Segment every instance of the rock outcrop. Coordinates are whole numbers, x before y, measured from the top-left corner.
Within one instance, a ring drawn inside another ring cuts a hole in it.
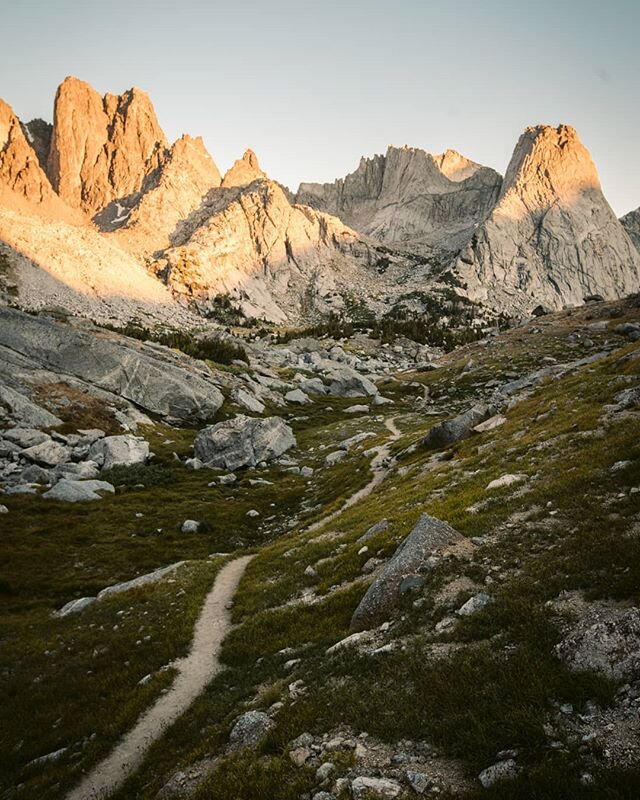
[[[634,245],[640,252],[640,208],[630,212],[621,218],[620,221]]]
[[[262,317],[279,322],[298,315],[305,301],[320,310],[331,310],[323,299],[339,293],[341,286],[351,291],[364,271],[368,273],[369,249],[357,235],[337,219],[305,207],[290,204],[281,186],[267,179],[258,179],[247,185],[210,191],[199,210],[181,227],[174,246],[168,249],[156,262],[155,268],[177,295],[196,301],[200,309],[205,311],[218,295],[228,295],[238,303],[247,316]]]
[[[277,458],[297,443],[291,427],[278,417],[259,419],[238,415],[234,418],[205,428],[198,433],[194,445],[194,455],[209,467],[233,470],[243,467],[253,467],[262,462],[267,462]]]
[[[92,216],[104,208],[112,201],[138,192],[149,174],[158,167],[167,144],[148,95],[139,89],[131,89],[121,95],[106,94],[103,98],[88,84],[74,77],[67,77],[58,89],[55,101],[53,130],[48,161],[48,172],[52,183],[61,198],[70,206],[81,209]]]
[[[598,294],[610,300],[638,290],[640,286],[640,256],[603,196],[595,166],[573,127],[562,125],[556,128],[544,126],[528,128],[519,140],[506,173],[500,197],[490,216],[476,232],[456,263],[455,273],[471,299],[508,313],[528,312],[541,303],[551,308],[582,303],[585,296]]]
[[[351,630],[358,631],[373,627],[383,621],[400,597],[404,580],[427,573],[437,557],[450,547],[463,540],[462,535],[446,523],[423,513],[411,532],[380,571],[355,610],[351,620]]]
[[[241,159],[236,160],[230,169],[226,172],[221,184],[225,188],[240,187],[248,185],[257,180],[266,178],[265,174],[261,169],[257,157],[253,151],[249,149],[246,150]]]
[[[221,178],[218,169],[200,137],[194,138],[184,135],[162,157],[160,167],[151,174],[138,194],[126,199],[117,200],[110,204],[96,219],[104,231],[117,231],[113,237],[123,249],[145,256],[166,249],[179,239],[183,228],[188,228],[191,215],[197,212],[210,189],[220,186]]]
[[[169,422],[207,423],[213,420],[223,401],[222,395],[212,380],[212,375],[205,364],[156,346],[141,343],[121,336],[81,330],[46,318],[34,317],[9,308],[0,307],[0,383],[16,381],[15,389],[38,380],[46,382],[48,372],[58,380],[77,378],[81,386],[101,391],[109,399],[122,398],[148,413],[164,417]]]
[[[451,250],[466,240],[477,223],[483,221],[493,207],[500,191],[501,177],[494,171],[469,160],[451,149],[436,157],[420,149],[389,147],[386,154],[362,159],[356,171],[330,184],[301,183],[296,197],[297,201],[333,214],[358,231],[384,242],[400,244],[422,244]]]

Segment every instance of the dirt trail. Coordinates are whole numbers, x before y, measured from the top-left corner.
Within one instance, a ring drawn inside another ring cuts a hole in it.
[[[218,658],[220,646],[231,625],[230,612],[227,607],[252,556],[243,556],[225,565],[218,574],[205,602],[195,626],[191,650],[187,657],[173,663],[179,672],[171,688],[143,713],[133,729],[124,737],[107,758],[97,765],[68,796],[66,800],[94,800],[107,797],[114,793],[139,766],[151,745],[163,735],[168,727],[181,716],[221,668]]]
[[[384,444],[374,448],[376,454],[371,463],[371,468],[374,473],[373,478],[366,485],[349,497],[339,509],[315,522],[307,528],[305,532],[313,532],[322,526],[336,518],[347,509],[371,493],[385,478],[389,470],[385,462],[389,459],[391,444],[399,438],[402,434],[395,424],[395,417],[389,417],[384,420],[385,427],[390,431],[391,436]]]

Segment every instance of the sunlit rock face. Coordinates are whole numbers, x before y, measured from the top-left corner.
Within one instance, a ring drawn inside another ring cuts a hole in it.
[[[266,178],[265,174],[261,169],[256,155],[252,150],[247,149],[241,159],[236,160],[232,167],[228,170],[223,179],[222,186],[226,188],[246,186],[258,179]]]
[[[453,250],[467,239],[476,224],[483,221],[494,205],[500,191],[501,179],[499,174],[468,159],[453,150],[434,156],[420,149],[389,147],[386,154],[362,159],[356,171],[330,184],[301,183],[296,197],[297,201],[336,215],[353,228],[380,241],[408,246],[421,245]]]
[[[276,321],[298,316],[305,297],[316,306],[321,302],[321,296],[344,287],[352,288],[361,279],[360,271],[368,266],[368,249],[355,233],[335,218],[306,207],[291,205],[281,185],[264,177],[245,185],[211,190],[196,213],[180,227],[173,246],[164,252],[154,266],[177,295],[194,299],[203,310],[219,294],[229,295],[240,304],[247,316],[262,317]]]
[[[562,125],[558,127],[540,126],[527,128],[518,142],[507,170],[499,199],[491,214],[460,254],[455,271],[471,298],[508,313],[528,310],[541,303],[553,308],[582,303],[585,295],[599,294],[607,298],[620,297],[637,290],[640,284],[640,256],[602,194],[597,172],[589,153],[572,127]]]
[[[56,194],[41,166],[35,151],[25,135],[25,131],[18,118],[8,104],[0,99],[0,208],[10,210],[66,219],[77,217],[65,205]]]
[[[106,94],[103,98],[89,84],[69,76],[59,87],[55,101],[53,133],[48,161],[48,172],[52,183],[61,198],[68,204],[93,215],[114,200],[139,191],[145,179],[159,164],[167,143],[148,95],[139,89],[132,89],[120,95]]]
[[[96,220],[104,232],[115,232],[112,238],[123,248],[135,254],[146,256],[171,246],[184,224],[188,226],[191,215],[197,212],[209,190],[220,185],[221,177],[218,169],[200,137],[194,138],[184,135],[162,154],[159,167],[149,176],[138,193],[129,197],[116,200],[97,216]]]

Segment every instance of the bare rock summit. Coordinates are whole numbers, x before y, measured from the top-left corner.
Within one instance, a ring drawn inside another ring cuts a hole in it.
[[[638,290],[640,283],[640,256],[603,196],[595,165],[574,129],[564,124],[556,128],[542,125],[526,129],[520,138],[508,167],[498,202],[488,218],[460,254],[455,270],[470,298],[509,313],[527,312],[541,302],[551,308],[583,303],[584,296],[598,294],[606,298],[616,298]]]

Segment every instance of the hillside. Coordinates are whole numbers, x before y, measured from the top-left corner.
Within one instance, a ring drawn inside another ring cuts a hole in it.
[[[223,567],[250,553],[230,611],[233,628],[222,643],[220,671],[183,714],[154,744],[114,798],[336,798],[437,796],[463,798],[633,798],[640,788],[640,754],[637,709],[640,676],[638,404],[640,311],[636,298],[550,314],[445,354],[400,341],[392,348],[360,335],[340,343],[306,338],[282,345],[246,344],[248,363],[207,364],[113,334],[84,330],[101,347],[127,349],[126,377],[156,364],[176,381],[189,371],[220,392],[215,429],[169,426],[165,407],[151,406],[154,396],[130,396],[139,413],[114,416],[108,390],[116,375],[84,364],[50,384],[62,362],[42,361],[44,335],[14,338],[11,347],[25,378],[12,389],[58,419],[32,420],[30,437],[13,435],[9,415],[2,436],[5,565],[2,576],[2,617],[6,635],[2,737],[7,797],[61,798],[87,776],[138,718],[171,684],[187,653],[200,607]],[[139,437],[126,466],[96,465],[105,496],[87,504],[43,498],[47,476],[117,452],[90,429],[118,438],[125,417]],[[58,341],[72,341],[74,326],[40,317],[33,322]],[[172,570],[136,587],[120,587],[91,601],[102,589],[169,565]],[[224,439],[218,426],[230,419],[243,438]],[[212,451],[225,453],[226,468],[206,466]],[[51,614],[82,596],[91,600],[58,617]],[[268,423],[264,437],[237,412]],[[273,420],[275,414],[290,428],[296,443]]]

